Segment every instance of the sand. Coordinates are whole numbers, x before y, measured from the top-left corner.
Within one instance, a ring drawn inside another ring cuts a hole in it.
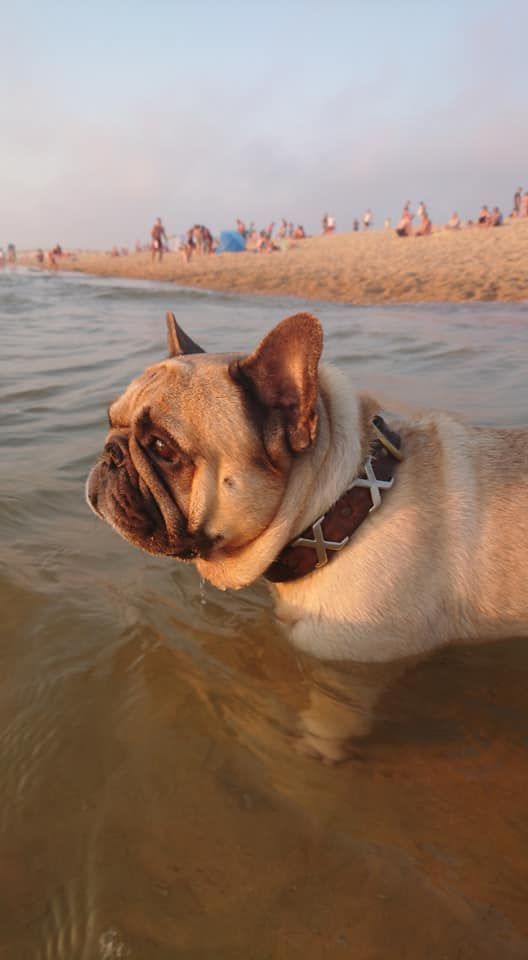
[[[152,261],[150,252],[116,257],[106,253],[78,254],[76,259],[62,258],[59,268],[106,276],[132,277],[173,281],[180,285],[239,293],[284,294],[310,300],[364,304],[444,301],[458,302],[480,300],[520,301],[528,298],[528,220],[508,222],[500,228],[467,227],[457,231],[435,230],[430,237],[398,238],[393,231],[382,230],[314,237],[299,241],[287,251],[262,254],[248,253],[196,256],[187,265],[179,253],[167,253],[161,264]]]

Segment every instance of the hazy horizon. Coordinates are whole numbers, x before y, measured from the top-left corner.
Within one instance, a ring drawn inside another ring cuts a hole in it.
[[[325,3],[271,0],[261,8],[234,0],[218,5],[211,0],[195,7],[166,0],[75,6],[53,0],[40,6],[33,1],[4,11],[0,41],[4,76],[0,110],[5,146],[0,159],[2,191],[0,246],[12,242],[20,248],[54,245],[100,249],[146,241],[154,217],[161,216],[169,233],[180,233],[197,221],[216,231],[233,226],[236,216],[261,226],[284,217],[317,233],[325,210],[336,216],[338,230],[348,230],[369,206],[379,227],[387,215],[395,221],[405,200],[427,202],[434,222],[446,220],[454,208],[465,218],[476,216],[481,203],[498,204],[507,215],[517,185],[528,189],[528,141],[522,109],[528,71],[524,49],[528,32],[528,7],[517,0],[500,5],[494,0],[447,2],[434,10],[419,2]]]

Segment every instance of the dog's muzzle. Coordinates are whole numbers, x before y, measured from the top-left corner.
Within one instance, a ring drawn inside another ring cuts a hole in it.
[[[141,472],[148,474],[152,468],[154,480],[140,474],[132,458],[127,436],[113,431],[105,445],[99,460],[90,472],[86,486],[86,500],[96,515],[107,522],[125,539],[155,555],[165,555],[188,561],[207,557],[221,538],[208,536],[202,529],[189,534],[186,518],[154,466],[149,460],[148,469]],[[155,484],[158,489],[157,494],[152,488]],[[157,501],[161,495],[163,503]]]

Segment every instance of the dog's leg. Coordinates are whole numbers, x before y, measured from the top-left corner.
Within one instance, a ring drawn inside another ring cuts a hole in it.
[[[409,666],[408,659],[382,664],[353,663],[309,665],[305,672],[310,687],[308,707],[299,713],[299,737],[297,744],[299,751],[318,758],[329,764],[339,763],[346,759],[354,749],[354,741],[368,736],[372,729],[376,707],[383,693]]]

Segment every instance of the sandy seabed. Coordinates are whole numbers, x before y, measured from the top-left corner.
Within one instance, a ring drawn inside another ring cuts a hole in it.
[[[180,253],[172,252],[165,255],[162,263],[153,262],[149,252],[115,257],[105,253],[80,253],[74,258],[61,257],[58,268],[108,276],[174,281],[179,285],[238,293],[280,294],[315,300],[362,304],[447,301],[458,302],[478,300],[520,301],[528,298],[528,219],[493,228],[466,227],[458,231],[437,230],[428,237],[400,238],[388,230],[314,237],[299,241],[286,251],[261,254],[251,252],[193,257],[190,263],[185,263]]]

